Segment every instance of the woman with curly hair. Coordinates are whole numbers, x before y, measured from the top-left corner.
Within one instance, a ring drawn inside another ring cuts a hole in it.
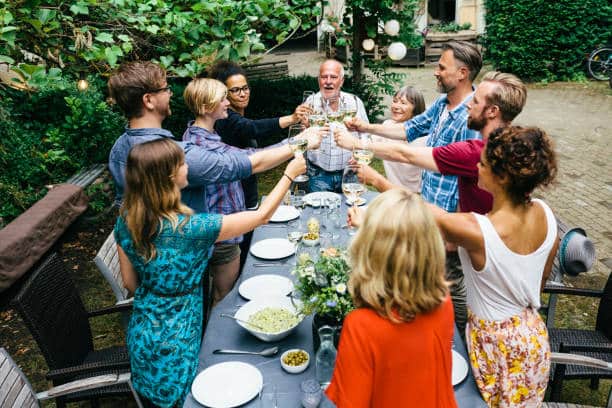
[[[445,253],[443,241],[432,216],[419,196],[402,189],[393,189],[382,194],[372,201],[365,215],[364,226],[360,228],[349,249],[352,269],[348,286],[356,308],[344,320],[333,377],[326,393],[337,407],[456,407],[451,377],[453,324],[453,309],[444,275],[445,267]]]
[[[187,186],[187,167],[183,150],[174,140],[163,138],[136,145],[130,150],[127,160],[125,197],[114,231],[124,285],[134,296],[133,310],[127,332],[127,344],[129,352],[133,385],[143,400],[144,406],[167,407],[182,406],[196,373],[203,329],[203,305],[204,297],[202,281],[213,244],[244,233],[268,222],[291,184],[291,179],[305,171],[305,160],[300,157],[290,162],[278,183],[257,211],[246,211],[228,215],[195,213],[181,202],[181,189]]]
[[[467,292],[468,317],[466,336],[472,370],[484,400],[492,407],[532,407],[541,405],[548,382],[550,362],[550,350],[547,329],[538,312],[540,305],[540,291],[551,270],[558,243],[556,220],[550,208],[541,200],[530,197],[536,187],[550,185],[557,173],[556,157],[550,137],[539,128],[506,127],[498,129],[491,134],[480,158],[478,187],[492,193],[494,206],[486,216],[475,213],[447,213],[434,207],[437,222],[446,240],[459,245],[459,254],[464,273]]]

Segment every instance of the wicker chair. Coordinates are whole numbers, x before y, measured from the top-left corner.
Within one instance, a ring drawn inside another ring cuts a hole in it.
[[[546,287],[545,292],[556,294],[595,297],[600,299],[595,329],[591,330],[560,328],[549,327],[549,334],[552,351],[575,352],[610,362],[612,361],[612,274],[610,274],[603,290],[598,290],[564,287]],[[551,368],[552,376],[550,385],[551,391],[551,401],[559,401],[563,381],[569,379],[591,379],[591,388],[596,389],[600,378],[612,378],[612,371],[589,367],[569,364],[569,365],[558,366],[553,364]]]
[[[47,400],[102,387],[107,387],[113,385],[126,384],[132,389],[130,381],[131,377],[130,373],[116,374],[110,374],[86,378],[58,386],[36,394],[30,383],[22,371],[17,365],[4,348],[0,348],[0,397],[0,406],[4,408],[34,408],[40,406],[39,401]],[[133,391],[134,399],[138,407],[142,406],[137,394]]]
[[[565,365],[589,367],[612,372],[612,363],[578,354],[553,352],[551,355],[551,362],[556,365],[557,368],[567,366]],[[580,405],[571,403],[555,402],[545,402],[542,408],[596,408],[590,406]],[[607,401],[606,408],[612,408],[612,390],[611,388]]]
[[[127,350],[124,346],[94,350],[91,330],[88,318],[124,310],[128,307],[116,306],[88,313],[85,309],[77,290],[63,263],[56,253],[51,253],[38,264],[13,300],[11,305],[18,312],[37,343],[49,367],[47,377],[56,386],[85,377],[113,373],[129,372],[129,359]],[[69,401],[90,399],[96,405],[98,397],[126,394],[131,391],[126,384],[122,384],[73,394],[56,399],[59,408]]]

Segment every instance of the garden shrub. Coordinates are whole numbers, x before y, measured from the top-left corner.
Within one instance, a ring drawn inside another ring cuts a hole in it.
[[[486,0],[486,19],[487,27],[484,42],[486,50],[486,58],[499,70],[513,73],[526,80],[539,81],[566,80],[584,76],[584,59],[594,48],[608,40],[612,6],[608,0],[586,0],[578,2],[573,0]]]
[[[37,92],[26,92],[3,88],[0,93],[3,103],[0,107],[0,163],[2,170],[0,174],[0,227],[17,216],[45,194],[47,185],[63,182],[82,168],[94,163],[108,162],[108,154],[112,145],[125,126],[125,119],[105,102],[105,96],[100,90],[106,86],[101,82],[92,82],[87,92],[79,92],[72,81],[61,80],[39,88]]]

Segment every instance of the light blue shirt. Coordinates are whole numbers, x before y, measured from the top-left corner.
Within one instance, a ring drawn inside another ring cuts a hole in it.
[[[404,123],[408,142],[420,137],[428,135],[427,146],[432,147],[444,146],[456,142],[471,139],[481,139],[480,132],[466,128],[468,115],[467,104],[472,98],[473,92],[460,104],[448,113],[441,123],[442,112],[447,109],[448,101],[446,94],[441,96],[425,112]],[[458,199],[458,177],[451,175],[445,175],[425,169],[422,173],[422,182],[421,193],[424,200],[450,212],[456,212]]]

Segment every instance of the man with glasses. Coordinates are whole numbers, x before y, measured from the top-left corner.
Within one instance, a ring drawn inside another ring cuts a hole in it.
[[[121,204],[125,182],[125,168],[129,151],[133,145],[160,138],[174,138],[170,131],[161,128],[163,120],[171,114],[170,99],[172,92],[167,82],[165,71],[159,66],[150,62],[129,62],[121,65],[109,80],[108,86],[110,95],[128,117],[128,127],[115,143],[111,150],[109,158],[109,169],[114,180],[116,188],[116,203]],[[222,154],[189,142],[177,142],[185,150],[185,159],[188,166],[188,187],[182,190],[182,200],[196,212],[208,212],[206,201],[205,185],[216,183],[223,183],[239,180],[274,167],[294,157],[293,153],[287,145],[277,147],[249,154],[244,151],[225,152]],[[317,148],[320,140],[316,134],[309,138],[309,148]]]
[[[362,123],[370,123],[363,103],[356,95],[340,91],[344,81],[344,69],[341,63],[335,60],[330,59],[323,62],[320,66],[318,80],[320,91],[307,99],[304,103],[311,106],[316,110],[327,110],[326,113],[336,112],[341,108],[341,104],[356,110],[356,117],[360,119]],[[307,155],[308,165],[309,187],[310,191],[333,191],[341,194],[342,173],[352,155],[352,151],[338,147],[331,136],[323,138],[320,148],[315,151],[309,151]]]

